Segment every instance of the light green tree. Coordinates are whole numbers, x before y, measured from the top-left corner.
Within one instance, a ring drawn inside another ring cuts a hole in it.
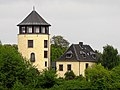
[[[106,69],[100,64],[99,64],[97,65],[96,65],[91,68],[86,69],[86,73],[85,73],[87,81],[91,83],[91,88],[93,89],[102,90],[106,89],[105,90],[113,87],[111,85],[112,81],[110,71],[109,71]]]

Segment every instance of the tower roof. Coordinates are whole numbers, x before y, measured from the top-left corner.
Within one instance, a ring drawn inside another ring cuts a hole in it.
[[[33,10],[22,22],[17,25],[17,26],[28,25],[43,25],[52,26],[46,22],[34,9]]]

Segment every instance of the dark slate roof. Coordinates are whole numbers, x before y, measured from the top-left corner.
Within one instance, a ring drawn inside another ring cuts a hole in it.
[[[72,44],[69,48],[61,57],[56,60],[57,61],[76,61],[89,62],[96,62],[97,60],[97,56],[93,49],[88,45],[83,45],[83,42],[82,45],[80,41],[80,44]],[[72,54],[72,56],[68,57],[67,58],[67,54]]]
[[[46,22],[34,9],[20,24],[18,24],[18,26],[23,25],[43,25],[52,26]]]

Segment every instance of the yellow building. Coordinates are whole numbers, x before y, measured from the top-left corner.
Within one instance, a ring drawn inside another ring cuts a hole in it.
[[[74,75],[79,76],[81,75],[85,76],[85,69],[92,66],[92,65],[96,63],[97,60],[96,55],[96,54],[93,50],[89,45],[83,45],[83,42],[78,43],[80,44],[72,44],[68,50],[57,60],[56,59],[56,63],[57,73],[59,77],[64,77],[64,75],[67,71],[71,71],[71,70],[76,74]]]
[[[18,43],[18,48],[19,52],[23,55],[22,56],[28,60],[33,63],[33,65],[37,67],[38,69],[38,70],[42,71],[44,69],[48,69],[50,66],[50,41],[49,26],[52,26],[46,22],[34,9],[21,23],[16,26],[19,26]]]

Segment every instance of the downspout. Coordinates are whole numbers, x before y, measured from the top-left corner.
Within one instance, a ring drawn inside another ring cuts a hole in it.
[[[48,34],[48,50],[49,54],[48,61],[48,69],[50,69],[50,63],[51,65],[50,56],[50,46],[51,48],[50,41],[50,34]]]

